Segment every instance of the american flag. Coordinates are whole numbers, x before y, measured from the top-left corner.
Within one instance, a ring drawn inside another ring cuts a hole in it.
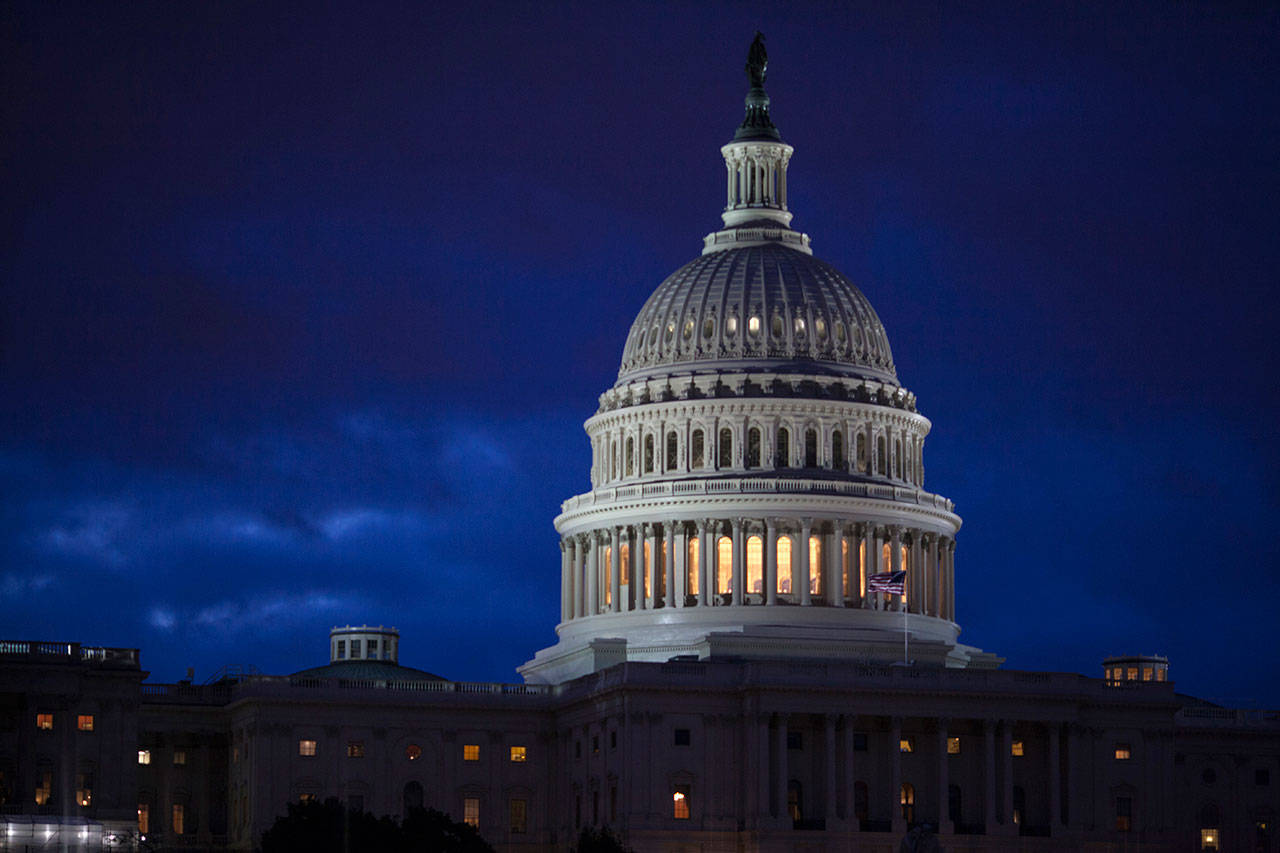
[[[873,592],[882,592],[901,595],[905,593],[905,586],[906,570],[895,572],[887,572],[872,575],[869,579],[869,589]]]

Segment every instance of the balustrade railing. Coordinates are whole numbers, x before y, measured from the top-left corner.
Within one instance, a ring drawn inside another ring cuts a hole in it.
[[[870,497],[952,511],[954,504],[949,499],[920,489],[882,484],[821,479],[741,478],[702,478],[604,488],[571,498],[562,503],[562,512],[568,512],[626,499],[698,495],[751,494],[793,494],[800,493],[833,494],[857,497]]]

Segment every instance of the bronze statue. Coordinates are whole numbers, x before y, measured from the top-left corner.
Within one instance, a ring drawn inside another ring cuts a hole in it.
[[[763,34],[757,30],[755,38],[749,49],[746,67],[747,72],[753,88],[762,88],[765,81],[768,61]]]

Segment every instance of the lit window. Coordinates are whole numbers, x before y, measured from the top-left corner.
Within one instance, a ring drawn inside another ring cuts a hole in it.
[[[510,800],[510,832],[513,834],[523,834],[527,832],[527,800],[520,798],[514,798]]]
[[[53,714],[49,713],[38,713],[36,721],[37,729],[42,730],[53,730]]]
[[[689,786],[685,785],[676,785],[673,791],[673,818],[676,819],[686,820],[690,818]]]
[[[1215,828],[1202,828],[1200,831],[1201,844],[1200,849],[1203,850],[1215,851],[1219,850],[1219,845],[1218,830]]]
[[[88,732],[94,731],[94,724],[95,720],[93,715],[78,715],[77,720],[77,726],[78,730]]]
[[[361,741],[349,741],[347,745],[347,757],[352,758],[359,758],[365,756],[365,744]]]
[[[1153,678],[1153,668],[1150,666],[1144,666],[1142,671],[1143,675],[1142,681],[1151,681]]]
[[[592,754],[598,754],[600,750],[599,743],[599,735],[592,735]]]
[[[299,756],[309,757],[313,757],[317,755],[317,741],[312,739],[302,739],[298,741],[298,752]]]
[[[35,793],[35,801],[37,805],[46,805],[50,803],[52,796],[52,770],[44,770],[39,773],[39,781]]]
[[[463,757],[464,761],[471,762],[479,761],[479,756],[480,748],[478,744],[466,744],[463,749],[464,753]]]
[[[527,751],[525,746],[510,746],[510,762],[524,763],[527,759]]]
[[[142,835],[149,833],[149,804],[143,803],[137,804],[137,816],[139,833]]]
[[[912,753],[914,750],[914,739],[910,737],[905,737],[900,739],[899,746],[901,753]]]
[[[406,747],[405,754],[409,761],[414,761],[421,757],[422,753],[421,747],[416,744],[411,744]]]
[[[961,741],[959,737],[947,737],[947,753],[951,755],[957,755],[961,753]]]
[[[1126,668],[1126,680],[1131,681],[1136,681],[1138,678],[1138,667],[1134,666]]]
[[[92,774],[86,772],[77,774],[76,781],[75,799],[78,805],[82,807],[87,807],[91,805],[92,801]]]
[[[1125,761],[1130,760],[1131,756],[1130,744],[1120,743],[1116,743],[1114,750],[1114,759],[1120,761]]]
[[[173,754],[173,765],[178,766],[184,766],[186,763],[186,754],[184,750],[175,750]]]
[[[480,803],[479,798],[472,797],[464,798],[464,822],[474,827],[478,827],[479,821],[479,809]]]
[[[172,816],[171,829],[174,834],[179,835],[185,834],[185,808],[183,804],[174,804],[172,807]]]
[[[1117,797],[1115,803],[1116,810],[1115,823],[1115,829],[1118,831],[1127,832],[1131,830],[1132,822],[1132,799],[1128,797]]]
[[[299,794],[299,802],[304,804],[312,802],[315,800],[315,794],[307,792]]]
[[[139,765],[147,765],[151,764],[151,754],[150,750],[138,750],[137,755],[137,761]]]
[[[1011,755],[1015,757],[1022,757],[1025,755],[1024,744],[1022,740],[1014,740],[1011,744]]]

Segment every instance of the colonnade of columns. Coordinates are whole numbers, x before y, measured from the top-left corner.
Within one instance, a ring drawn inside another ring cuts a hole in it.
[[[731,210],[743,207],[769,206],[787,210],[786,169],[790,154],[787,146],[779,145],[763,146],[726,146],[725,153],[728,183],[727,188],[726,209]]]
[[[612,526],[562,538],[561,621],[599,614],[674,607],[777,605],[823,606],[902,611],[954,620],[954,539],[933,532],[903,526],[813,518],[735,517]],[[870,591],[869,580],[874,574],[906,570],[906,593],[900,596]]]

